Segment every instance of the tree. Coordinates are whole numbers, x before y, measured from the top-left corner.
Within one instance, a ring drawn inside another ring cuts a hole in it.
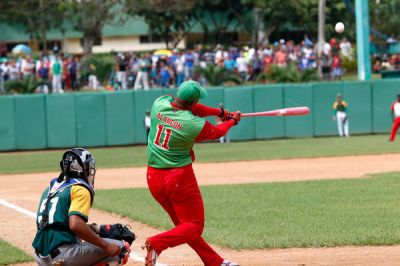
[[[164,40],[167,48],[175,47],[198,22],[203,28],[206,42],[222,43],[227,42],[233,42],[231,38],[226,39],[229,32],[237,32],[241,28],[251,33],[253,29],[252,24],[251,9],[251,5],[243,5],[240,1],[230,0],[227,1],[223,0],[127,0],[127,5],[131,15],[139,15],[144,17],[149,26],[151,34],[158,35]]]
[[[254,10],[257,10],[257,14],[260,18],[264,25],[263,31],[264,35],[263,39],[259,40],[261,42],[267,41],[272,32],[283,27],[287,23],[294,22],[298,17],[299,11],[304,2],[309,2],[307,1],[288,0],[283,4],[281,0],[271,0],[267,1],[263,0],[242,0],[241,3],[248,5],[252,5]]]
[[[388,0],[384,1],[369,1],[369,7],[370,17],[371,29],[376,37],[382,39],[386,39],[391,36],[400,37],[400,19],[399,15],[400,9],[400,0]]]
[[[83,51],[84,55],[88,55],[92,54],[92,48],[96,40],[101,38],[104,25],[109,24],[120,24],[124,22],[126,18],[126,10],[124,4],[125,0],[69,0],[60,2],[59,9],[67,20],[73,25],[74,29],[83,33]]]
[[[303,28],[304,32],[313,36],[317,36],[318,22],[318,0],[304,0],[300,1],[296,0],[284,0],[284,4],[282,0],[271,0],[267,1],[263,0],[241,0],[242,4],[251,5],[254,11],[254,14],[259,16],[262,23],[259,26],[263,33],[263,38],[259,38],[259,43],[267,42],[273,32],[283,32],[289,25],[300,28]],[[352,27],[354,24],[354,17],[349,10],[347,10],[346,5],[343,0],[331,0],[326,2],[326,7],[325,11],[326,19],[326,24],[325,28],[327,39],[334,36],[334,26],[339,20],[346,24],[346,31],[342,36],[352,37],[353,32]],[[353,41],[354,37],[349,39]]]
[[[196,23],[196,15],[194,12],[195,0],[127,0],[126,5],[131,15],[139,15],[144,17],[150,29],[150,34],[155,35],[159,35],[164,41],[167,48],[175,48]]]
[[[295,64],[290,64],[284,67],[280,67],[276,65],[272,65],[270,73],[266,74],[261,74],[259,78],[267,78],[272,81],[276,83],[295,83],[306,82],[317,81],[319,80],[319,76],[316,69],[307,69],[301,73],[298,68]]]
[[[1,20],[7,23],[12,23],[24,25],[27,33],[32,37],[30,38],[37,40],[42,43],[44,52],[47,52],[47,32],[53,28],[60,28],[62,21],[62,16],[59,15],[57,7],[60,0],[26,0],[22,1],[1,1],[0,8],[1,12],[0,19]]]
[[[224,67],[213,64],[208,64],[206,68],[198,67],[195,69],[195,73],[197,73],[203,75],[206,80],[208,85],[213,86],[218,86],[222,85],[226,82],[232,82],[236,84],[240,84],[243,82],[240,78],[229,71]]]
[[[340,0],[331,0],[326,2],[326,27],[325,27],[327,39],[332,38],[338,38],[347,37],[350,41],[355,42],[356,36],[355,19],[355,15],[349,8],[346,4],[347,1]],[[345,25],[345,31],[340,34],[336,33],[334,28],[337,22],[343,22]],[[348,0],[348,1],[353,2],[352,0]]]
[[[198,20],[203,26],[205,42],[217,44],[230,43],[234,41],[233,37],[228,33],[243,31],[252,33],[254,29],[253,25],[252,8],[252,3],[242,3],[241,1],[229,0],[198,0],[195,7]]]

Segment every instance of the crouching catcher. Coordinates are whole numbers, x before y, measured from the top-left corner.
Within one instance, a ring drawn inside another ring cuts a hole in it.
[[[38,265],[52,265],[79,266],[94,265],[98,266],[115,265],[123,265],[129,260],[130,246],[135,239],[134,233],[126,226],[119,224],[98,226],[95,224],[87,225],[89,211],[93,203],[94,195],[94,181],[96,170],[94,157],[87,150],[80,148],[74,148],[65,152],[60,163],[61,171],[59,177],[51,180],[49,187],[44,191],[40,200],[36,219],[37,232],[32,245],[35,251],[35,259]]]

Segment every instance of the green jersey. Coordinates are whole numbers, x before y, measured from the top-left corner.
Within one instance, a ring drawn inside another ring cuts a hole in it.
[[[333,105],[334,112],[335,116],[338,111],[342,112],[346,112],[347,114],[347,102],[343,100],[342,99],[339,103],[339,101],[335,101]]]
[[[69,227],[69,216],[74,215],[80,215],[87,223],[87,210],[91,203],[92,192],[89,192],[90,189],[84,184],[74,179],[68,182],[58,183],[54,179],[51,183],[49,188],[44,191],[42,195],[37,213],[37,219],[36,221],[38,228],[36,235],[32,244],[35,250],[39,252],[42,256],[46,256],[53,250],[62,244],[71,243],[77,243],[79,240]],[[43,218],[47,213],[47,225],[43,228],[39,228]],[[49,190],[53,192],[52,188],[56,186],[58,186],[52,196],[48,198]],[[73,195],[75,200],[72,204],[71,194]],[[46,203],[49,199],[48,207],[46,209]],[[86,206],[86,210],[83,206]]]
[[[52,71],[54,75],[61,75],[62,70],[62,66],[59,60],[56,60],[53,65],[52,67]]]
[[[141,61],[140,59],[139,66],[139,71],[142,72],[147,72],[149,64],[150,64],[148,59],[142,59]]]
[[[185,166],[193,162],[190,154],[196,138],[204,127],[205,119],[195,116],[190,110],[182,110],[175,108],[171,105],[174,99],[172,96],[162,96],[154,101],[151,111],[151,125],[148,140],[148,165],[155,168],[173,168]]]

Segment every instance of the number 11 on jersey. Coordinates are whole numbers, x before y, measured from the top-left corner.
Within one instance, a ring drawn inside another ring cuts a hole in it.
[[[158,124],[157,127],[156,138],[155,136],[154,144],[164,149],[169,150],[168,142],[169,142],[171,136],[172,130],[168,128],[165,128],[164,140],[160,144],[160,139],[162,134],[164,130],[164,126],[160,124]]]

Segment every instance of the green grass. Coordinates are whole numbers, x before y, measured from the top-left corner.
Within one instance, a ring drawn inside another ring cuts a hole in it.
[[[399,173],[378,174],[370,178],[359,179],[310,181],[283,183],[247,184],[223,186],[207,186],[201,187],[206,211],[206,224],[203,236],[210,242],[232,248],[240,249],[244,248],[248,249],[300,247],[317,247],[355,245],[391,245],[400,243],[400,195],[399,191],[400,183]],[[101,190],[96,193],[95,207],[107,211],[116,213],[152,225],[166,229],[171,228],[171,223],[166,214],[151,196],[147,189],[125,189],[121,190]]]
[[[38,151],[34,152],[0,153],[0,174],[13,173],[30,173],[39,172],[60,171],[59,162],[66,149],[64,150]],[[137,166],[143,166],[146,164],[147,150],[146,146],[135,146],[133,147],[103,148],[95,148],[89,149],[95,157],[97,162],[97,167],[103,168]]]
[[[0,265],[6,265],[20,263],[33,261],[33,258],[25,253],[21,250],[17,248],[12,246],[6,242],[4,240],[0,239]]]
[[[309,138],[287,139],[257,141],[235,142],[228,145],[222,145],[218,143],[195,144],[196,162],[219,162],[253,160],[261,160],[306,157],[318,157],[371,154],[396,153],[400,153],[400,142],[388,143],[388,135],[370,135],[366,136],[353,136],[349,138],[328,137],[320,138]],[[0,174],[58,171],[59,167],[58,163],[60,160],[64,150],[59,150],[55,151],[24,152],[18,153],[0,153]],[[89,150],[94,154],[96,159],[98,168],[137,167],[146,165],[147,157],[147,148],[144,146],[133,146],[129,147],[109,148],[94,148]]]

